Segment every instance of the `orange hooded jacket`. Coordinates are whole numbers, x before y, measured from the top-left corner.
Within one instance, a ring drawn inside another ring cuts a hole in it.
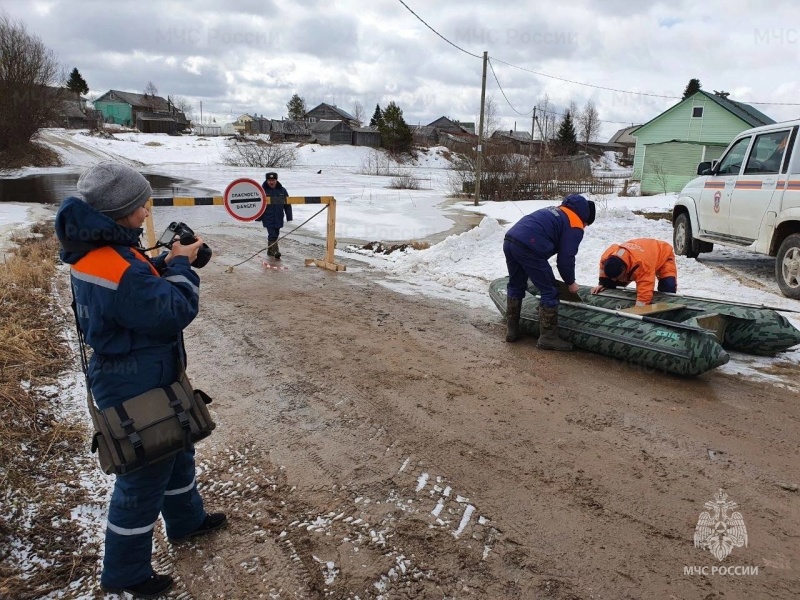
[[[677,284],[677,272],[674,251],[670,244],[659,240],[647,238],[640,238],[627,241],[621,244],[614,244],[605,251],[600,260],[600,279],[608,279],[603,271],[606,259],[615,254],[625,262],[626,266],[625,272],[614,281],[623,286],[627,285],[632,281],[636,283],[637,297],[637,303],[648,304],[652,301],[656,278],[660,280],[666,277],[674,277]]]

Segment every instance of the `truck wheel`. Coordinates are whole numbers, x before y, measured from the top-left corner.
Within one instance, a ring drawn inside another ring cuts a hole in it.
[[[782,293],[789,298],[796,299],[800,299],[800,234],[792,234],[785,239],[778,250],[775,267],[777,280]]]
[[[686,213],[681,213],[676,219],[674,223],[673,242],[674,251],[678,255],[685,256],[691,258],[697,258],[699,253],[696,247],[696,243],[692,236],[690,219]]]

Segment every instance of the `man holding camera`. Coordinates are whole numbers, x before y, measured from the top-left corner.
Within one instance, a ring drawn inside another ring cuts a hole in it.
[[[188,246],[175,239],[169,251],[151,261],[138,244],[148,210],[145,205],[153,191],[142,174],[122,164],[107,162],[94,166],[82,174],[76,186],[80,196],[64,199],[56,216],[56,232],[62,247],[61,259],[71,266],[71,281],[79,330],[93,352],[87,368],[87,384],[99,409],[122,406],[123,401],[178,380],[186,364],[182,333],[197,315],[199,306],[199,277],[191,267],[204,243],[199,237]],[[168,538],[174,543],[221,528],[228,521],[223,513],[206,513],[196,484],[194,448],[116,478],[108,514],[101,587],[109,593],[131,593],[135,597],[156,598],[174,585],[171,576],[154,573],[151,563],[153,531],[160,513],[164,519]]]

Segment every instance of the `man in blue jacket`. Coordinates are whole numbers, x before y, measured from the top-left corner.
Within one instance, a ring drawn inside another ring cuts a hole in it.
[[[570,195],[563,200],[560,206],[553,206],[541,209],[525,216],[509,229],[505,236],[503,249],[505,254],[509,278],[507,286],[507,342],[516,342],[521,336],[519,327],[521,307],[529,279],[540,292],[539,313],[540,334],[537,345],[541,349],[566,351],[573,349],[572,344],[560,338],[557,333],[558,319],[559,291],[548,259],[557,254],[557,266],[559,273],[571,292],[577,292],[579,288],[575,280],[575,258],[584,234],[584,227],[593,223],[595,216],[595,204],[580,195]]]
[[[87,372],[87,382],[98,408],[104,410],[147,391],[176,381],[185,365],[182,331],[198,315],[200,278],[190,267],[203,243],[201,238],[186,247],[176,240],[169,252],[151,261],[138,246],[148,209],[145,205],[153,191],[144,176],[125,165],[109,162],[94,166],[82,174],[76,186],[80,197],[65,198],[58,210],[55,225],[63,262],[71,266],[71,281],[79,326],[87,345],[93,350]],[[196,484],[194,448],[116,478],[108,512],[101,586],[105,591],[119,594],[127,592],[141,598],[157,598],[174,584],[171,576],[154,573],[151,563],[153,531],[160,513],[164,518],[168,538],[175,542],[218,529],[227,522],[224,513],[206,513]]]
[[[285,198],[289,196],[287,190],[279,183],[277,172],[267,172],[262,187],[270,201],[265,211],[258,219],[267,230],[268,240],[268,255],[278,259],[282,257],[277,243],[280,234],[280,230],[284,224],[284,213],[288,222],[292,222],[293,218],[291,205],[285,203]]]

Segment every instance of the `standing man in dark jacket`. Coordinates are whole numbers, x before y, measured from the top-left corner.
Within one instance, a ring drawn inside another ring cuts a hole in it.
[[[87,383],[100,410],[120,405],[126,400],[177,380],[186,364],[182,332],[198,314],[200,278],[191,267],[203,240],[184,246],[176,240],[169,252],[151,261],[138,246],[143,224],[149,212],[145,205],[153,191],[143,175],[122,164],[106,162],[87,169],[76,183],[80,196],[64,199],[57,213],[55,227],[62,248],[61,259],[71,266],[71,281],[79,327],[92,352],[87,371]],[[207,514],[197,488],[193,448],[116,478],[107,518],[101,587],[108,592],[147,598],[157,597],[174,585],[171,576],[154,573],[151,563],[153,531],[161,513],[169,540],[175,542],[216,530],[226,523],[224,513]]]
[[[559,295],[557,284],[548,259],[557,254],[557,266],[559,273],[571,292],[577,292],[579,288],[575,280],[575,258],[584,234],[584,227],[593,223],[595,216],[595,205],[580,195],[570,195],[563,200],[560,206],[543,208],[525,216],[509,229],[505,236],[503,249],[506,259],[509,276],[507,288],[507,342],[516,342],[520,337],[519,323],[522,300],[525,296],[528,278],[540,292],[539,313],[540,336],[537,344],[539,348],[551,350],[572,350],[572,344],[561,339],[557,334]]]
[[[279,183],[277,172],[267,172],[265,181],[262,186],[266,194],[270,199],[265,211],[258,219],[267,230],[268,240],[268,255],[280,260],[281,255],[277,242],[280,234],[280,230],[284,224],[284,212],[288,223],[293,220],[291,204],[285,204],[285,199],[289,196],[288,191]]]

